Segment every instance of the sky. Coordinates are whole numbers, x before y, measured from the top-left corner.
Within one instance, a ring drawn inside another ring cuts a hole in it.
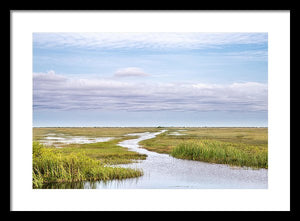
[[[268,33],[201,33],[195,32],[181,33],[150,33],[33,33],[33,127],[60,126],[118,126],[122,127],[133,126],[201,126],[267,127],[268,123]]]

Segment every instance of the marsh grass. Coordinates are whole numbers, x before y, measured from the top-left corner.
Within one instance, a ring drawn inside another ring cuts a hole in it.
[[[115,137],[115,139],[105,142],[81,144],[58,144],[63,148],[46,147],[37,142],[33,142],[33,165],[32,176],[34,188],[43,188],[47,184],[51,185],[57,183],[73,184],[83,181],[89,181],[119,179],[141,176],[143,172],[139,170],[115,167],[115,165],[135,162],[137,160],[146,159],[146,155],[137,153],[116,145],[121,141],[128,139],[135,139],[134,135],[129,137],[124,135],[131,133],[150,132],[156,132],[161,130],[161,128],[148,128],[143,128],[33,128],[33,140],[38,141],[43,139],[50,134],[62,137],[76,136],[99,137]],[[167,132],[158,135],[154,138],[142,141],[138,144],[151,151],[162,153],[166,153],[178,158],[203,161],[207,162],[227,164],[235,166],[244,166],[256,168],[268,168],[268,128],[172,128],[165,128]],[[169,134],[183,129],[185,135],[175,136]]]
[[[33,128],[33,140],[37,141],[44,138],[45,137],[49,134],[55,134],[61,136],[59,137],[68,136],[66,137],[72,136],[76,136],[97,137],[121,137],[130,133],[152,132],[156,132],[162,129],[161,128],[147,127],[42,127],[40,128]]]
[[[104,164],[110,165],[121,164],[126,164],[135,162],[138,160],[142,160],[146,159],[147,155],[138,153],[133,151],[130,151],[126,148],[117,145],[119,142],[128,139],[133,139],[138,137],[136,136],[132,136],[128,137],[125,137],[112,140],[105,142],[92,143],[84,144],[70,144],[62,146],[58,151],[63,154],[82,153],[86,154],[86,156],[90,157],[99,161]]]
[[[58,182],[66,182],[89,181],[103,180],[120,179],[136,177],[140,176],[144,173],[141,170],[135,169],[115,167],[108,167],[103,163],[97,160],[87,156],[84,152],[80,152],[67,154],[63,154],[54,148],[45,147],[37,142],[33,142],[33,151],[32,155],[33,159],[33,167],[32,174],[33,184],[33,188],[41,188],[45,183]]]
[[[33,128],[33,166],[32,175],[34,188],[44,188],[45,184],[58,183],[74,183],[82,181],[89,181],[119,179],[137,177],[144,173],[140,170],[118,167],[115,165],[132,163],[138,160],[146,159],[147,155],[138,153],[116,145],[122,140],[138,138],[133,136],[124,136],[130,133],[135,133],[149,131],[157,131],[160,129],[154,128],[91,128],[93,127],[71,128]],[[106,142],[88,143],[81,144],[75,143],[71,144],[67,144],[56,142],[55,145],[61,147],[59,149],[54,146],[44,146],[37,142],[50,135],[62,137],[82,136],[91,137],[115,137],[115,139]]]
[[[192,138],[203,139],[214,140],[226,142],[236,143],[240,143],[252,145],[267,146],[268,142],[268,128],[258,128],[244,127],[246,128],[240,127],[227,128],[225,127],[211,128],[207,127],[209,128],[187,128],[189,129],[183,133],[187,134],[186,138],[187,137]]]
[[[160,134],[154,138],[142,141],[140,143],[145,149],[156,152],[169,154],[175,157],[184,159],[204,161],[214,163],[227,164],[237,166],[243,166],[257,168],[268,168],[268,128],[223,128],[169,128],[167,132]],[[185,135],[174,136],[170,135],[174,132],[180,132],[183,129]]]
[[[177,158],[193,160],[215,163],[223,164],[227,164],[235,166],[243,166],[255,168],[268,168],[268,154],[267,150],[259,148],[254,146],[250,146],[245,144],[237,144],[233,143],[216,141],[208,140],[200,140],[198,141],[188,141],[180,143],[176,147],[172,149],[171,155]]]

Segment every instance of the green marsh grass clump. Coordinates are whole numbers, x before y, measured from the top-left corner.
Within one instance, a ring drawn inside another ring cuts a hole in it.
[[[255,168],[268,168],[268,154],[267,149],[256,147],[258,146],[252,146],[245,144],[239,144],[235,143],[225,142],[210,140],[199,140],[197,141],[186,141],[179,144],[171,150],[171,155],[174,157],[184,159],[195,160],[214,163],[224,164],[228,164],[234,166],[243,166]]]
[[[32,174],[33,184],[33,188],[41,188],[43,184],[47,183],[56,182],[66,182],[89,181],[103,180],[120,179],[136,177],[143,175],[143,173],[141,170],[126,168],[113,167],[109,167],[97,160],[89,157],[83,152],[71,153],[66,155],[59,152],[57,149],[45,147],[41,144],[37,142],[33,142],[33,151],[32,155],[33,159],[33,169]]]
[[[57,149],[57,151],[63,154],[80,153],[84,152],[87,156],[97,160],[107,165],[126,164],[130,163],[137,162],[137,160],[142,160],[146,159],[147,155],[138,153],[133,151],[130,151],[126,148],[122,147],[118,145],[119,142],[130,138],[124,137],[122,138],[117,138],[109,141],[103,142],[94,143],[80,144],[70,144],[66,145],[61,148]],[[129,139],[137,138],[139,136],[133,136]]]

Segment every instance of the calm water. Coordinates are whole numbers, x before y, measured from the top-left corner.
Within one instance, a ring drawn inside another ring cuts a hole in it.
[[[142,177],[113,181],[84,182],[76,183],[54,185],[54,184],[46,186],[45,188],[73,188],[77,189],[81,188],[88,189],[144,189],[174,189],[178,188],[182,189],[195,188],[208,188],[213,189],[217,188],[224,189],[264,189],[268,187],[268,170],[264,169],[255,170],[247,168],[233,168],[227,165],[213,164],[196,161],[176,159],[166,154],[155,153],[139,147],[138,142],[146,139],[150,139],[163,132],[164,131],[153,133],[148,132],[144,133],[130,134],[140,136],[139,138],[127,140],[119,143],[119,145],[140,153],[149,155],[146,160],[142,160],[137,163],[123,165],[119,165],[123,167],[138,168],[143,170],[144,174]]]

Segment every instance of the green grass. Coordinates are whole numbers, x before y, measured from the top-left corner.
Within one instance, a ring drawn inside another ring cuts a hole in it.
[[[76,136],[99,137],[115,137],[115,139],[106,142],[102,142],[85,144],[58,144],[63,148],[45,147],[37,142],[33,142],[33,168],[32,175],[34,188],[41,188],[44,184],[57,183],[74,184],[78,181],[119,179],[135,177],[142,175],[142,171],[115,167],[110,166],[113,165],[130,163],[140,160],[146,159],[146,155],[137,153],[116,145],[121,141],[128,139],[134,139],[134,136],[124,136],[129,133],[152,132],[156,132],[166,128],[168,131],[148,140],[141,141],[140,145],[149,150],[161,153],[166,153],[178,158],[203,161],[207,162],[227,164],[237,166],[247,166],[255,168],[268,168],[268,128],[177,128],[173,127],[165,128],[159,128],[149,127],[139,128],[135,127],[129,128],[100,128],[84,127],[82,128],[33,128],[33,140],[38,141],[43,139],[51,133],[61,137]],[[175,136],[170,134],[173,132],[178,132],[186,135]],[[187,131],[177,131],[183,129]]]
[[[150,131],[157,131],[160,129],[154,128],[99,128],[87,127],[71,128],[67,127],[61,128],[57,127],[55,128],[33,128],[33,168],[32,175],[34,188],[40,188],[50,183],[75,183],[79,181],[105,180],[118,179],[137,177],[143,174],[141,170],[136,170],[111,166],[112,165],[132,163],[146,158],[146,154],[140,154],[117,145],[120,141],[137,138],[134,136],[124,136],[130,133],[136,133]],[[37,142],[43,139],[49,134],[60,137],[80,136],[93,137],[115,137],[115,139],[106,142],[102,142],[83,144],[67,144],[59,143],[60,148],[44,146]]]
[[[119,137],[119,138],[129,133],[151,132],[156,132],[162,129],[158,128],[150,127],[42,127],[40,128],[33,128],[33,140],[37,141],[52,133],[62,137],[67,136],[76,136],[97,137]]]
[[[109,167],[100,161],[87,156],[84,152],[79,152],[67,154],[64,154],[54,148],[47,148],[37,142],[33,142],[33,154],[32,152],[33,164],[32,176],[33,182],[33,188],[42,188],[43,184],[55,182],[67,182],[88,181],[103,180],[120,179],[136,177],[140,176],[144,173],[140,170],[136,169],[113,167]]]
[[[57,149],[57,152],[64,154],[79,153],[84,153],[88,156],[101,162],[101,163],[109,165],[114,164],[126,164],[135,162],[137,160],[142,160],[146,159],[147,155],[138,153],[133,151],[130,151],[126,148],[116,145],[120,142],[127,139],[133,139],[138,137],[132,136],[128,137],[125,137],[104,142],[93,143],[83,144],[71,144],[63,146],[63,148]]]
[[[187,141],[179,144],[174,148],[172,150],[171,155],[177,158],[193,160],[215,163],[224,164],[228,164],[234,166],[243,166],[257,168],[268,168],[268,154],[267,150],[259,148],[255,146],[250,146],[246,144],[237,144],[226,142],[207,140],[202,140],[198,141]]]
[[[268,128],[167,128],[168,131],[151,139],[145,140],[140,142],[141,145],[148,150],[160,153],[166,153],[178,158],[203,161],[207,162],[233,165],[238,166],[247,166],[255,168],[268,168]],[[173,131],[183,134],[178,136],[171,135]],[[178,131],[182,129],[186,131]]]

